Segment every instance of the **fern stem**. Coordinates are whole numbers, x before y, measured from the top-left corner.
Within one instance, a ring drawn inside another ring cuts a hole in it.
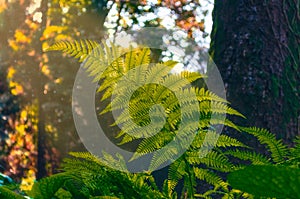
[[[191,166],[185,156],[186,156],[185,153],[183,158],[186,164],[187,175],[188,179],[183,179],[186,180],[187,180],[188,184],[187,192],[186,197],[193,199],[194,197],[194,185],[193,181],[195,181],[195,176],[194,171],[189,167]]]

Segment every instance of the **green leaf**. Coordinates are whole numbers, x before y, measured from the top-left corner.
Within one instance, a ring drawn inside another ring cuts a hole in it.
[[[180,180],[188,173],[185,171],[186,167],[186,163],[183,157],[181,157],[181,158],[172,163],[170,166],[168,174],[168,186],[172,191],[175,188],[179,181]]]
[[[253,135],[258,139],[261,144],[265,144],[271,153],[271,156],[274,162],[277,163],[284,162],[286,159],[288,155],[288,151],[289,153],[287,146],[283,144],[281,140],[278,140],[274,137],[276,136],[265,129],[258,128],[254,127],[249,128],[241,127],[240,129],[248,133]]]
[[[58,173],[60,174],[56,174],[49,177],[44,178],[34,184],[32,190],[27,194],[35,199],[51,199],[60,188],[64,185],[65,181],[72,178],[64,173]]]
[[[257,153],[253,151],[241,150],[236,149],[234,150],[229,150],[225,152],[224,153],[224,154],[234,156],[232,157],[238,158],[242,160],[247,160],[251,161],[252,164],[259,165],[263,165],[270,164],[270,162],[266,157],[261,154]]]
[[[300,169],[279,166],[267,165],[252,165],[244,169],[235,171],[228,175],[228,181],[232,187],[254,195],[258,197],[283,198],[298,198],[300,195]]]
[[[0,186],[0,198],[7,199],[24,199],[24,197],[6,188],[2,186]]]
[[[204,180],[210,184],[214,185],[215,186],[219,187],[219,186],[226,190],[228,189],[228,184],[222,180],[222,178],[216,174],[212,172],[207,169],[198,168],[194,168],[195,175],[198,179],[203,180]]]

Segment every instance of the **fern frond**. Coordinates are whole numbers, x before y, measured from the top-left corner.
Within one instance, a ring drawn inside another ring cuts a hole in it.
[[[14,192],[9,189],[4,187],[5,186],[0,186],[0,196],[1,198],[14,199],[24,199],[24,197]]]
[[[169,75],[164,78],[161,82],[160,84],[164,86],[170,90],[175,91],[182,90],[182,89],[190,84],[190,82],[180,76],[181,75],[175,74],[176,75],[172,74],[174,75]]]
[[[279,163],[278,165],[291,167],[298,168],[300,169],[300,136],[297,136],[294,140],[294,142],[295,146],[291,148],[290,149],[290,153],[287,160],[284,162]]]
[[[55,194],[64,184],[66,180],[70,180],[71,178],[70,176],[64,173],[58,173],[60,174],[56,174],[49,177],[44,178],[34,184],[32,189],[29,193],[28,195],[34,198],[40,198],[47,199],[51,199]]]
[[[193,82],[199,79],[205,78],[206,76],[201,74],[197,72],[184,71],[183,70],[180,74],[181,77],[189,81],[189,82]]]
[[[109,154],[104,153],[104,157],[100,159],[102,160],[100,164],[97,159],[95,162],[94,156],[87,153],[73,153],[76,158],[69,159],[65,159],[63,166],[64,169],[68,175],[73,174],[79,177],[87,188],[88,188],[92,196],[113,196],[117,197],[124,198],[129,195],[134,198],[163,198],[162,194],[151,184],[147,183],[152,180],[145,174],[137,174],[125,173],[105,166],[109,161],[109,165],[119,166],[121,165],[125,165],[124,159],[119,155],[115,156],[119,159],[117,160]],[[123,168],[114,167],[118,169],[122,169]]]
[[[226,199],[241,198],[249,199],[253,199],[255,198],[251,195],[242,191],[236,189],[232,189],[228,192],[225,192],[224,197],[223,195],[222,199]]]
[[[300,136],[297,136],[294,140],[295,145],[291,150],[291,158],[300,158]]]
[[[101,156],[101,162],[105,165],[112,167],[113,165],[113,169],[117,169],[117,170],[125,172],[128,172],[127,166],[125,161],[123,157],[119,154],[117,152],[116,157],[116,158],[111,155],[110,154],[105,152],[105,151],[102,152],[103,156],[102,158]]]
[[[220,114],[226,114],[238,116],[244,118],[246,117],[244,116],[240,113],[234,109],[230,107],[226,104],[220,102],[210,101],[203,101],[199,103],[200,111],[205,112],[203,113],[208,113],[210,112]]]
[[[141,143],[139,144],[137,149],[136,150],[137,155],[134,155],[135,158],[141,156],[139,155],[150,153],[159,149],[160,149],[171,141],[175,135],[175,134],[170,132],[162,131],[148,138],[143,139]]]
[[[135,67],[138,67],[144,65],[148,65],[150,62],[150,53],[151,53],[149,48],[143,48],[141,52],[135,55],[136,58]]]
[[[129,70],[133,68],[134,68],[136,62],[135,55],[136,53],[132,46],[129,47],[129,51],[130,52],[126,53],[125,58],[125,64],[124,64],[127,68],[128,69],[124,71],[128,72],[126,71]]]
[[[67,41],[61,41],[56,43],[45,50],[46,52],[49,51],[61,51],[66,53],[73,57],[78,58],[79,58],[79,62],[81,62],[85,60],[88,55],[92,52],[94,48],[98,47],[99,43],[89,40],[81,40],[79,41],[71,41],[73,42]]]
[[[198,179],[203,180],[213,185],[218,187],[222,187],[224,190],[228,190],[228,183],[222,180],[223,179],[214,173],[208,170],[209,169],[197,168],[195,166],[194,171],[195,175]]]
[[[150,170],[152,170],[158,167],[166,162],[171,161],[177,159],[178,155],[181,155],[181,153],[187,150],[192,142],[198,122],[196,121],[189,121],[188,119],[188,123],[183,127],[178,130],[178,131],[174,132],[176,136],[173,136],[173,137],[168,144],[167,147],[163,147],[153,153],[153,157],[150,166]],[[148,147],[149,146],[146,144],[152,144],[151,143],[147,141],[144,148],[146,151]],[[162,143],[158,140],[153,140],[153,143]],[[166,132],[170,134],[173,131],[170,131]],[[148,139],[151,140],[152,136]],[[163,138],[161,137],[160,137],[161,140]],[[167,138],[169,135],[167,134]],[[160,138],[158,137],[155,139]]]
[[[73,156],[71,157],[79,158],[91,161],[98,163],[100,163],[98,157],[97,157],[89,152],[70,152],[69,155]]]
[[[247,160],[251,161],[252,164],[257,165],[263,165],[270,164],[270,161],[264,156],[260,154],[253,151],[240,150],[236,149],[234,150],[229,150],[224,152],[224,154],[233,156],[234,157],[238,158],[242,160]]]
[[[201,157],[198,151],[190,151],[192,152],[187,152],[187,159],[190,164],[195,165],[203,164],[210,168],[213,168],[220,171],[224,172],[228,172],[232,170],[235,166],[230,162],[228,158],[224,155],[214,151],[209,152],[205,157]]]
[[[211,101],[220,102],[229,104],[230,103],[226,100],[218,96],[212,92],[208,90],[206,90],[203,88],[197,88],[193,87],[192,89],[194,89],[194,93],[196,93],[197,98],[199,102],[206,101],[204,100]]]
[[[230,147],[241,147],[248,148],[248,146],[247,146],[238,140],[234,138],[232,138],[226,135],[220,135],[218,138],[218,140],[216,144],[217,147],[221,147],[225,148]]]
[[[177,196],[177,192],[173,191],[170,187],[168,180],[164,180],[162,188],[162,193],[164,194],[165,198],[175,199],[179,198]]]
[[[90,191],[89,189],[81,178],[80,176],[76,176],[72,174],[68,173],[64,173],[70,176],[71,178],[65,181],[64,186],[63,188],[69,192],[72,196],[72,198],[77,199],[88,199],[90,195]],[[59,189],[56,193],[56,195],[57,195],[61,194],[58,192],[60,191]],[[67,194],[66,192],[65,194]]]
[[[97,161],[90,160],[86,160],[79,158],[65,158],[63,161],[62,165],[62,169],[67,172],[74,173],[79,173],[88,175],[89,174],[98,176],[99,175],[104,172],[104,164],[100,163]]]
[[[240,131],[239,127],[237,126],[231,121],[224,116],[225,115],[215,114],[213,115],[209,113],[210,114],[200,114],[199,125],[199,127],[201,130],[210,128],[211,129],[215,129],[215,126],[220,125],[224,125],[232,128],[238,130],[236,131]]]
[[[104,157],[98,157],[88,152],[70,152],[69,154],[74,157],[85,160],[86,161],[81,161],[81,163],[89,163],[89,162],[95,166],[95,165],[99,165],[96,167],[102,167],[108,165],[114,165],[114,169],[117,169],[121,171],[127,171],[127,169],[125,161],[121,155],[117,154],[116,153],[116,157],[119,159],[116,159],[112,156],[109,154],[105,152],[102,152],[103,156]],[[74,160],[76,159],[65,159],[65,162]],[[64,164],[64,168],[66,169],[66,166],[69,165],[70,167],[70,164]],[[70,171],[69,169],[66,170]],[[97,174],[97,169],[96,172]]]
[[[241,142],[234,138],[232,138],[226,135],[220,135],[216,132],[211,130],[207,130],[205,131],[199,131],[196,136],[193,143],[192,144],[193,149],[198,149],[202,147],[206,148],[211,147],[215,147],[213,146],[226,148],[229,147],[242,147],[247,148],[247,146]],[[204,142],[205,139],[205,144]]]
[[[181,157],[170,165],[168,172],[168,186],[172,191],[175,188],[179,181],[180,180],[187,174],[186,170],[185,170],[187,165],[183,157]]]
[[[269,132],[265,129],[255,128],[257,127],[253,127],[247,128],[243,127],[240,129],[250,134],[255,136],[259,141],[260,143],[265,144],[271,153],[272,160],[276,163],[284,162],[286,159],[288,155],[288,150],[287,146],[283,144],[281,140],[277,140],[275,137],[275,135]]]
[[[176,144],[173,144],[173,145],[166,147],[164,147],[159,150],[155,151],[149,167],[150,172],[151,171],[155,170],[165,163],[169,163],[171,161],[177,159],[175,158],[182,149],[178,143],[177,147]]]
[[[121,131],[120,132],[116,137],[117,138],[121,138],[122,136],[122,140],[117,144],[119,145],[123,145],[127,143],[131,142],[137,139],[137,138],[131,135],[124,133],[126,132]]]
[[[171,69],[170,67],[162,63],[158,63],[151,67],[152,66],[149,66],[144,77],[145,77],[145,82],[153,83],[162,81],[165,76],[167,76]]]

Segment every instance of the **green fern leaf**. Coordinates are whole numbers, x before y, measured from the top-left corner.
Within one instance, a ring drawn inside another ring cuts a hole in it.
[[[9,189],[4,187],[5,186],[0,186],[0,196],[1,198],[14,199],[24,199],[24,197],[14,192]]]
[[[150,49],[148,48],[143,48],[141,52],[137,54],[136,53],[136,58],[135,67],[138,67],[144,65],[148,65],[150,62]]]
[[[87,40],[81,40],[80,42],[76,41],[71,42],[69,41],[62,41],[58,42],[51,46],[47,49],[44,51],[62,51],[76,58],[80,58],[79,61],[82,62],[93,50],[95,48],[99,45],[98,43],[93,41]]]
[[[175,134],[170,132],[164,131],[162,131],[148,138],[142,140],[142,142],[141,142],[136,150],[138,156],[137,157],[143,154],[145,154],[150,153],[159,149],[160,149],[171,141],[175,135]]]
[[[173,145],[166,148],[167,147],[164,147],[159,150],[155,151],[152,159],[150,165],[149,170],[151,171],[155,170],[165,163],[169,163],[169,161],[177,159],[175,157],[181,149],[180,146],[176,146],[176,144]]]
[[[226,114],[239,116],[245,118],[243,115],[234,109],[230,107],[226,104],[220,102],[210,101],[203,101],[199,103],[200,107],[200,111],[202,111],[206,113],[212,112],[213,113],[222,114]]]
[[[186,163],[183,157],[181,157],[170,165],[168,173],[168,186],[171,190],[175,190],[174,189],[178,183],[187,173],[185,169],[186,169]]]
[[[226,100],[220,97],[208,90],[206,90],[203,88],[197,88],[193,87],[192,89],[194,89],[194,93],[196,93],[197,98],[199,102],[207,100],[210,101],[221,102],[229,104],[230,103]]]
[[[291,157],[294,158],[300,158],[300,136],[297,136],[295,140],[294,139],[295,147],[294,146],[291,150]]]
[[[180,76],[185,79],[189,81],[189,82],[193,82],[197,80],[197,79],[201,79],[206,77],[206,76],[201,74],[197,72],[184,71],[180,73]]]
[[[74,199],[88,199],[90,195],[90,192],[88,188],[85,183],[84,183],[80,177],[81,176],[77,176],[69,174],[67,175],[73,176],[75,176],[70,179],[65,181],[64,186],[65,189],[71,194]],[[58,192],[56,192],[56,195],[58,195]]]
[[[199,131],[196,136],[193,143],[192,144],[193,149],[199,149],[202,147],[206,148],[211,147],[215,147],[213,146],[226,148],[229,147],[242,147],[247,148],[247,146],[241,142],[234,138],[232,138],[226,135],[219,135],[217,132],[209,130],[207,131]],[[204,142],[205,139],[205,144]]]
[[[288,151],[287,146],[284,145],[281,140],[277,140],[275,137],[275,135],[271,133],[264,129],[256,128],[257,127],[246,128],[242,127],[240,129],[246,132],[255,136],[261,142],[259,143],[265,144],[271,153],[271,156],[274,162],[277,163],[284,162],[286,159],[288,155]]]
[[[234,157],[238,158],[242,160],[247,160],[251,161],[252,164],[257,165],[263,165],[270,164],[270,161],[264,156],[253,151],[249,151],[234,149],[236,150],[229,150],[225,152],[224,153],[224,154],[233,156]]]
[[[64,173],[59,173],[61,174],[56,174],[49,177],[44,178],[34,184],[32,190],[27,194],[30,196],[36,199],[51,199],[60,188],[64,185],[65,181],[70,179],[72,178]]]
[[[187,159],[190,164],[195,165],[203,164],[208,167],[211,168],[224,172],[228,172],[233,170],[235,167],[229,160],[226,156],[217,152],[213,151],[209,152],[205,157],[201,157],[199,152],[197,151],[193,151],[191,152],[187,152]]]
[[[222,180],[222,178],[207,169],[198,168],[194,168],[194,172],[196,177],[201,180],[203,180],[217,187],[221,187],[225,190],[228,190],[228,183]]]
[[[124,65],[126,66],[127,70],[124,71],[126,72],[131,69],[134,68],[136,61],[135,57],[136,51],[132,48],[134,47],[130,46],[129,51],[130,52],[126,53],[125,58],[125,63]]]

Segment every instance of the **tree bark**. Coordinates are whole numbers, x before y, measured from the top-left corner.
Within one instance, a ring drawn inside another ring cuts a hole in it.
[[[268,0],[264,1],[258,0],[216,0],[213,15],[213,22],[214,20],[210,53],[213,59],[220,71],[225,84],[228,101],[236,108],[247,117],[247,120],[238,120],[239,124],[248,125],[266,128],[277,135],[280,138],[287,140],[298,134],[297,129],[297,120],[300,109],[300,86],[299,63],[300,51],[298,47],[300,42],[299,34],[300,30],[299,1],[293,0]]]

